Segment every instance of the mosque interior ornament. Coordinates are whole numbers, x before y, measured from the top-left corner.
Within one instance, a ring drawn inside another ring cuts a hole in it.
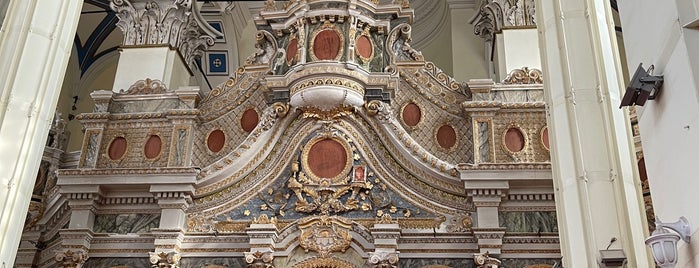
[[[410,45],[414,12],[408,1],[344,0],[294,0],[286,2],[267,1],[255,20],[254,53],[223,83],[206,92],[195,87],[172,87],[159,78],[142,77],[119,91],[100,90],[92,93],[94,112],[76,115],[85,130],[81,149],[71,162],[61,161],[63,121],[56,119],[43,158],[18,257],[18,267],[150,267],[490,267],[494,262],[504,267],[552,267],[560,258],[541,70],[527,67],[512,70],[505,80],[473,79],[467,82],[456,81]],[[180,51],[188,68],[212,42],[190,11],[194,1],[168,1],[112,0],[112,7],[118,12],[120,28],[125,32],[124,47],[166,43]],[[508,13],[498,15],[513,25],[532,24],[533,1],[507,1]],[[484,15],[482,24],[497,18]],[[519,2],[527,9],[516,11]]]

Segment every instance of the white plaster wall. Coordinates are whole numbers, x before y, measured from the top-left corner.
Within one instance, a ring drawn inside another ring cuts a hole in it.
[[[451,26],[448,22],[445,26],[446,29],[442,29],[439,35],[435,36],[433,41],[429,42],[426,47],[421,50],[424,56],[426,61],[430,61],[434,62],[436,66],[443,70],[446,73],[451,76],[454,74],[453,69],[452,41],[451,30]]]
[[[486,61],[485,54],[484,40],[473,33],[473,26],[467,22],[474,15],[475,10],[471,8],[465,9],[451,9],[451,32],[452,44],[453,66],[453,75],[456,80],[461,81],[465,81],[476,78],[488,78],[487,70],[488,64]]]
[[[530,29],[504,29],[501,34],[498,35],[498,49],[502,50],[497,53],[502,57],[499,57],[500,63],[500,80],[504,79],[510,71],[524,67],[534,68],[541,70],[541,60],[539,55],[538,34],[536,28]]]
[[[695,208],[699,201],[699,195],[695,194],[699,186],[699,101],[697,101],[697,82],[693,77],[693,70],[699,63],[691,59],[690,53],[696,53],[696,47],[685,38],[685,34],[695,30],[680,27],[675,1],[637,0],[632,2],[626,1],[618,1],[629,70],[634,70],[641,61],[647,69],[651,64],[655,64],[655,74],[664,74],[665,81],[661,95],[655,101],[648,101],[644,107],[638,109],[641,138],[655,213],[662,220],[668,222],[675,221],[681,216],[687,217],[692,227],[693,236],[697,237],[697,232],[699,225],[699,210]],[[699,239],[694,238],[689,246],[680,240],[679,262],[678,267],[699,267]]]

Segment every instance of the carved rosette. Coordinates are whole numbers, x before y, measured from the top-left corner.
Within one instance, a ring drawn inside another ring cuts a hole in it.
[[[161,252],[159,253],[149,252],[149,260],[152,268],[179,268],[179,264],[181,257],[179,253],[175,252],[168,252],[170,253]]]
[[[473,259],[478,268],[483,268],[500,267],[501,263],[501,261],[495,258],[491,257],[490,257],[488,252],[483,253],[479,254],[474,254],[474,258]]]
[[[304,218],[299,221],[298,225],[301,232],[299,239],[299,245],[308,252],[310,250],[317,252],[321,258],[327,258],[334,252],[345,252],[350,246],[352,237],[349,231],[351,228],[351,220],[342,217],[322,215]]]
[[[68,250],[66,251],[56,253],[55,260],[59,263],[59,267],[66,268],[78,268],[82,266],[88,257],[87,253],[81,250],[75,251]]]
[[[201,57],[208,48],[214,44],[214,38],[206,33],[195,17],[196,13],[193,9],[194,0],[153,0],[149,1],[137,0],[111,0],[110,6],[119,19],[117,25],[124,33],[123,45],[128,46],[157,45],[167,45],[177,48],[184,58],[185,62],[193,69],[195,59]]]

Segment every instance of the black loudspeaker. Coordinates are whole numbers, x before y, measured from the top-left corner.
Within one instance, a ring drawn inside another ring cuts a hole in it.
[[[647,71],[643,68],[641,63],[636,70],[631,80],[621,101],[620,108],[624,106],[632,106],[634,105],[643,106],[647,100],[654,100],[659,93],[663,83],[663,76],[657,76],[649,75]]]

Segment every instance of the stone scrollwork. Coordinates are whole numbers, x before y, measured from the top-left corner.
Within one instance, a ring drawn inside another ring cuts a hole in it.
[[[512,70],[502,82],[504,84],[543,84],[543,78],[542,71],[534,68],[531,69],[527,67],[523,67],[520,69],[516,69]]]
[[[454,233],[459,233],[470,232],[472,227],[472,219],[469,212],[465,214],[460,214],[453,217],[450,220],[446,227],[447,232]]]
[[[345,252],[350,246],[352,238],[349,230],[352,228],[352,221],[343,217],[322,215],[304,218],[299,221],[298,226],[301,231],[299,239],[299,245],[308,252],[310,250],[317,252],[321,258],[327,258],[334,252]]]
[[[474,255],[473,259],[478,268],[495,268],[500,267],[501,263],[501,261],[495,258],[491,257],[490,257],[488,252],[483,253],[479,254],[474,254]]]
[[[502,4],[504,16],[504,26],[536,26],[535,15],[535,5],[534,0],[504,0]]]
[[[149,261],[151,265],[151,268],[180,268],[179,264],[181,257],[180,253],[174,252],[168,252],[170,253],[161,252],[159,253],[149,252]]]
[[[482,0],[480,6],[480,7],[474,17],[471,18],[469,22],[474,25],[474,34],[483,38],[487,41],[493,41],[494,35],[500,32],[503,26],[503,13],[501,4],[496,0]]]
[[[275,37],[267,31],[259,30],[256,35],[255,52],[246,59],[245,64],[248,65],[270,65],[274,63],[276,58],[276,55],[279,49]]]
[[[373,252],[369,254],[369,259],[368,261],[372,268],[396,268],[399,260],[398,254],[394,252]]]
[[[283,118],[288,114],[289,110],[289,105],[277,102],[273,104],[262,112],[262,115],[258,124],[258,126],[264,131],[271,129],[279,118]]]
[[[66,268],[78,268],[82,266],[88,257],[87,253],[81,250],[75,251],[68,250],[66,251],[58,252],[55,257],[55,260],[59,263],[59,267]]]
[[[146,78],[145,80],[140,80],[136,82],[125,91],[124,90],[120,90],[119,94],[132,95],[158,94],[167,93],[167,87],[162,81],[155,79]]]
[[[411,35],[411,25],[404,23],[397,26],[391,30],[389,34],[388,41],[386,44],[386,49],[391,56],[391,63],[395,64],[396,62],[407,61],[425,61],[424,57],[422,53],[413,48],[410,44],[412,40]]]
[[[213,37],[205,33],[195,17],[193,10],[194,0],[163,0],[149,1],[127,0],[111,0],[110,5],[111,9],[116,12],[119,21],[117,25],[124,33],[123,45],[128,46],[157,45],[167,45],[177,48],[186,62],[193,70],[195,58],[200,58],[207,49],[215,43]]]

